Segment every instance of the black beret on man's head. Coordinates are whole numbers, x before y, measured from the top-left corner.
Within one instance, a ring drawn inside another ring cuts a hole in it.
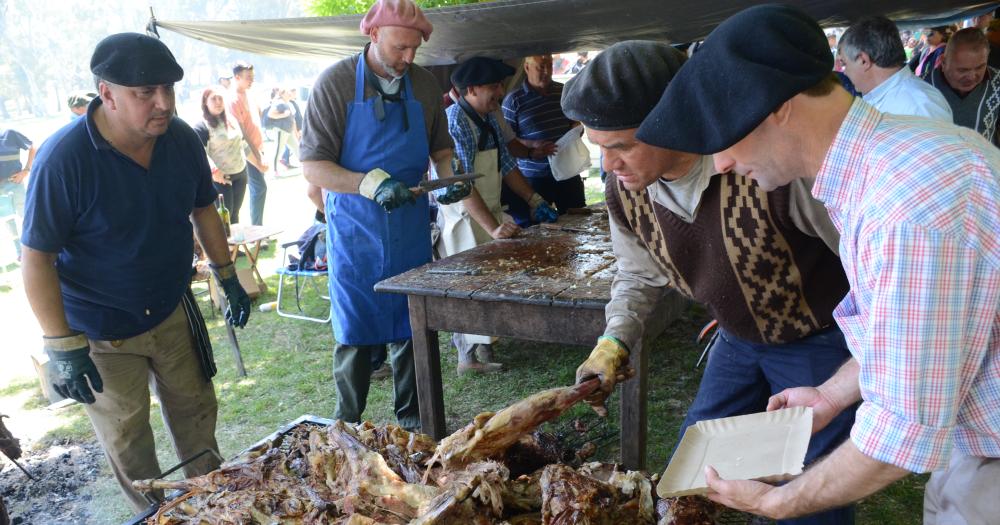
[[[702,154],[713,154],[729,148],[752,132],[767,116],[792,97],[818,84],[832,73],[833,59],[826,36],[816,21],[798,9],[771,4],[752,7],[735,14],[712,31],[703,44],[672,81],[659,102],[642,124],[636,135],[643,142],[665,148]]]
[[[634,40],[617,43],[604,50],[573,78],[565,84],[561,100],[562,110],[567,117],[580,122],[590,129],[608,131],[637,128],[657,103],[669,83],[686,59],[686,55],[669,45],[657,42]]]
[[[97,44],[91,59],[91,72],[98,77],[111,83],[130,87],[172,84],[183,78],[183,70],[165,44],[155,38],[137,33],[120,33],[106,37]]]
[[[499,82],[515,73],[514,69],[501,61],[484,57],[474,57],[459,65],[452,73],[450,78],[453,85],[458,89],[462,89],[471,86],[494,84]]]

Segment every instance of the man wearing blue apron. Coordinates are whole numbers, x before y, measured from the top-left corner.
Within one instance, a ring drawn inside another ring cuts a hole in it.
[[[371,372],[370,354],[388,345],[394,383],[394,409],[401,427],[417,430],[420,425],[406,296],[373,292],[374,283],[431,261],[429,197],[409,191],[423,179],[431,161],[440,177],[452,176],[452,143],[441,103],[442,93],[431,73],[412,63],[418,46],[429,38],[433,28],[412,0],[383,0],[375,4],[361,22],[361,31],[372,39],[363,52],[329,67],[316,81],[305,116],[301,148],[304,175],[309,183],[324,189],[328,230],[328,252],[333,332],[336,340],[333,369],[338,395],[334,417],[349,422],[359,422],[365,407]],[[455,199],[466,197],[472,186],[467,184],[449,188]]]

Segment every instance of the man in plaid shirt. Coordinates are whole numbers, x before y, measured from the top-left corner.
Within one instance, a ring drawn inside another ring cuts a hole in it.
[[[815,175],[814,196],[824,202],[841,234],[840,253],[852,289],[833,313],[854,355],[833,378],[816,388],[791,388],[770,398],[768,409],[808,405],[814,408],[814,430],[821,428],[844,407],[861,400],[850,440],[795,480],[779,487],[752,481],[725,481],[710,467],[705,470],[711,498],[729,506],[777,518],[802,516],[863,498],[914,472],[933,472],[925,491],[924,523],[996,523],[1000,512],[1000,319],[1000,152],[974,131],[930,120],[882,115],[862,100],[852,98],[830,73],[832,61],[823,32],[810,17],[793,8],[766,4],[741,11],[719,26],[675,78],[636,136],[642,141],[670,149],[714,154],[717,170],[750,176],[768,190]],[[717,71],[737,71],[741,74],[719,76]]]

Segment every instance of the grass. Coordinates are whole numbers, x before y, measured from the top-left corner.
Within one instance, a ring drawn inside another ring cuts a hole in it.
[[[231,457],[285,423],[305,413],[331,418],[336,398],[331,372],[333,339],[330,326],[285,318],[255,310],[246,329],[237,331],[248,376],[239,378],[220,314],[211,314],[206,295],[201,295],[200,304],[209,326],[219,370],[215,383],[219,404],[217,436],[223,457]],[[456,372],[457,358],[447,341],[450,334],[441,333],[441,345],[444,400],[449,431],[457,429],[481,411],[496,410],[537,391],[573,382],[575,369],[588,353],[589,348],[502,339],[496,346],[496,357],[508,366],[504,373],[485,377],[459,377]],[[693,342],[694,333],[708,320],[704,309],[693,306],[651,345],[649,388],[649,445],[646,464],[651,471],[662,471],[677,439],[677,430],[696,391],[702,370],[694,367],[702,348]],[[907,524],[920,522],[924,477],[914,475],[861,503],[857,519],[860,524]],[[132,516],[108,469],[88,490],[92,524],[119,524]],[[44,437],[45,444],[94,438],[83,408],[77,405],[60,411],[60,425]],[[379,423],[394,422],[391,379],[372,383],[364,418]],[[549,429],[559,432],[575,417],[586,421],[596,433],[613,433],[619,428],[617,395],[608,403],[612,413],[606,421],[599,421],[585,406],[577,406]],[[269,205],[284,209],[301,208],[301,188],[284,179],[269,188]],[[157,405],[154,401],[151,419],[157,442],[160,465],[165,469],[176,463]],[[614,461],[618,458],[617,436],[602,441],[595,458]],[[0,398],[16,394],[33,387],[34,381],[20,380],[0,388]],[[602,199],[599,176],[586,179],[588,202]],[[281,249],[272,248],[262,254],[262,267],[273,267]],[[269,292],[256,300],[258,304],[273,300],[278,278],[267,278]],[[307,307],[323,307],[314,300],[307,303]]]

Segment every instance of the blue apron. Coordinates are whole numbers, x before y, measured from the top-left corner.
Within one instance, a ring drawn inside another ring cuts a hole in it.
[[[427,195],[417,197],[415,204],[407,204],[388,213],[373,201],[361,195],[329,192],[326,199],[331,307],[334,336],[339,343],[350,345],[373,345],[411,339],[406,295],[375,293],[372,288],[377,282],[431,261],[429,203]],[[354,101],[348,105],[346,130],[339,164],[349,170],[364,173],[379,167],[409,187],[415,187],[423,179],[428,167],[429,149],[421,103],[414,100],[410,76],[404,76],[402,101],[384,104],[384,119],[377,119],[375,108],[378,97],[364,100],[365,60],[362,53],[357,64]]]

